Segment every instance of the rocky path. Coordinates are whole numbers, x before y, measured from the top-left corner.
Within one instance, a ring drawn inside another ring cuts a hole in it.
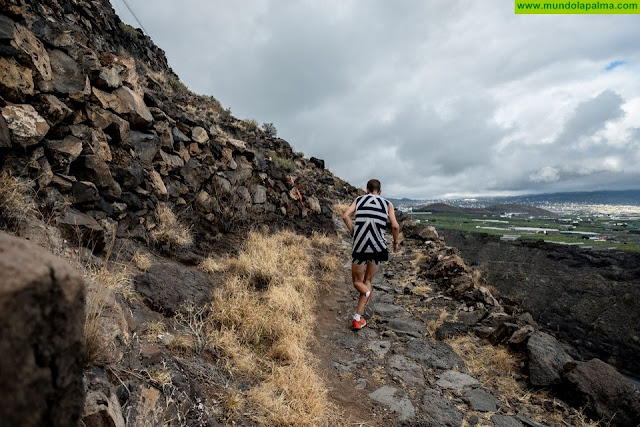
[[[346,262],[333,287],[325,290],[319,296],[316,331],[317,340],[311,350],[319,358],[320,367],[330,388],[330,398],[344,413],[348,425],[355,425],[498,426],[570,425],[559,420],[542,424],[533,418],[541,419],[538,408],[511,404],[518,396],[505,396],[501,391],[486,385],[468,369],[464,360],[471,356],[457,353],[448,339],[456,335],[465,337],[471,348],[482,346],[478,338],[465,332],[476,324],[487,312],[462,310],[460,303],[436,290],[435,284],[419,278],[417,264],[425,247],[415,242],[408,242],[376,276],[372,298],[364,313],[369,325],[357,333],[351,330],[350,321],[356,302],[357,293],[352,287],[350,277],[350,263]],[[349,254],[349,242],[345,238],[340,245],[341,256],[347,261]],[[549,418],[560,409],[548,404]]]

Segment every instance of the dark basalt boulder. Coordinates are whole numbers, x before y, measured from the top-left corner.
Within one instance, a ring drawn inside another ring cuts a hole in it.
[[[577,407],[586,407],[587,413],[595,419],[599,419],[611,426],[636,426],[640,419],[640,397],[629,382],[611,366],[598,359],[593,359],[587,362],[580,362],[564,376],[561,393],[566,400]]]
[[[83,408],[84,396],[82,377],[83,373],[84,341],[83,335],[85,288],[83,280],[66,262],[28,241],[0,233],[0,337],[0,417],[4,426],[62,426],[77,425]]]
[[[564,350],[555,338],[550,335],[543,332],[536,332],[528,339],[527,348],[529,359],[529,372],[531,385],[540,386],[549,386],[561,382],[561,374],[566,364],[573,360]]]

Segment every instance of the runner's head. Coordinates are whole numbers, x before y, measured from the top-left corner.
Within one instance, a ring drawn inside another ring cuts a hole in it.
[[[372,193],[379,194],[381,191],[381,184],[379,180],[375,179],[372,179],[367,182],[367,186],[366,188],[368,193]]]

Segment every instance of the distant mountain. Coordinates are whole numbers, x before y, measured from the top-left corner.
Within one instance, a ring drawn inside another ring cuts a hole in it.
[[[443,203],[433,203],[425,206],[413,209],[414,212],[422,212],[445,213],[452,213],[482,215],[490,215],[493,213],[487,209],[479,208],[471,208],[451,205]]]
[[[413,209],[414,212],[452,213],[468,214],[475,215],[490,215],[511,214],[515,216],[555,217],[558,215],[548,210],[531,206],[515,204],[500,204],[488,206],[484,208],[466,207],[454,206],[443,203],[433,203],[422,207]]]
[[[569,192],[545,194],[519,196],[507,198],[504,200],[514,200],[515,203],[536,205],[548,203],[554,204],[563,203],[590,204],[623,205],[640,205],[640,190],[626,190],[622,191],[604,191],[582,192]]]

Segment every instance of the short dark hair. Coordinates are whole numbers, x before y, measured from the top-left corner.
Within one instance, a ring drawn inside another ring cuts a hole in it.
[[[369,192],[373,192],[375,191],[380,192],[381,188],[381,184],[379,180],[375,179],[370,179],[367,183],[367,187],[366,187]]]

